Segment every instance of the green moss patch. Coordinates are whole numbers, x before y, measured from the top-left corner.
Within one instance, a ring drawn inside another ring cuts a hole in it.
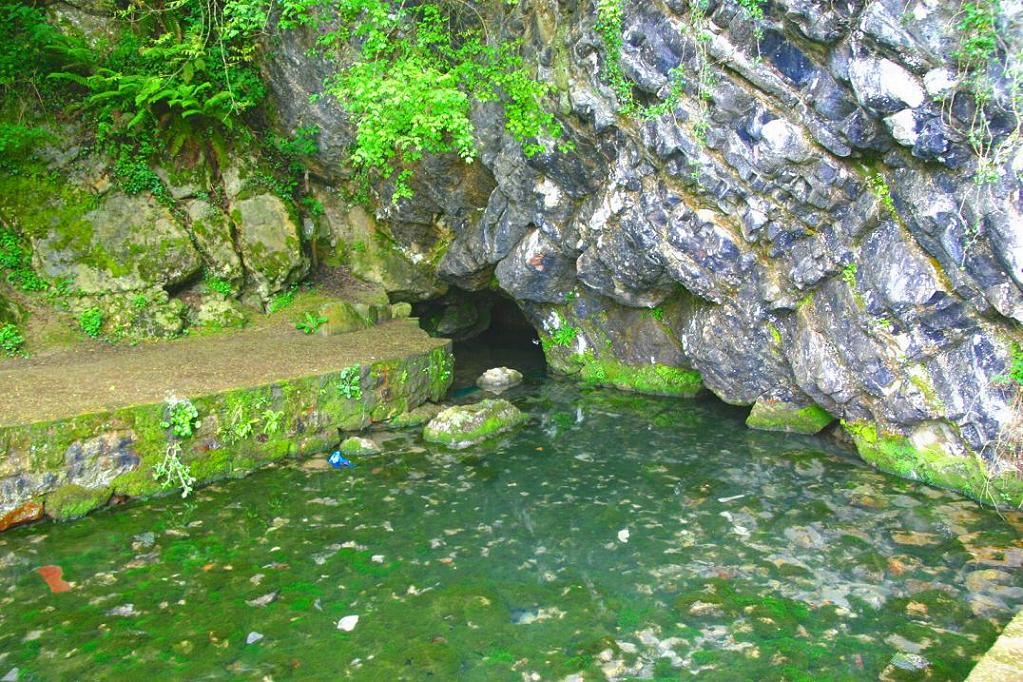
[[[111,488],[105,488],[94,490],[71,484],[62,486],[45,497],[45,511],[52,518],[63,521],[80,518],[96,508],[103,506],[108,502],[111,496]]]
[[[905,435],[882,432],[875,424],[842,421],[842,425],[851,434],[861,458],[881,470],[898,476],[957,491],[975,500],[995,506],[1018,507],[1023,505],[1023,479],[1011,471],[996,475],[990,472],[987,465],[979,455],[960,456],[949,453],[937,445],[922,448],[916,447]]]
[[[681,397],[693,397],[703,389],[702,376],[695,370],[686,369],[657,364],[634,366],[622,363],[616,360],[597,358],[592,352],[582,355],[576,356],[581,364],[579,375],[583,382],[595,386],[602,386],[654,395]]]
[[[755,404],[746,422],[748,427],[760,430],[810,434],[817,433],[834,421],[833,415],[817,405],[798,407],[782,401],[758,400]]]

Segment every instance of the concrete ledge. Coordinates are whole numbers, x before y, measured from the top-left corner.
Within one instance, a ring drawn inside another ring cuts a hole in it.
[[[1023,612],[1019,612],[1007,626],[991,648],[981,659],[967,678],[967,682],[1012,682],[1023,681]]]
[[[266,329],[87,356],[59,357],[0,372],[0,384],[8,388],[0,403],[0,529],[46,516],[62,520],[79,517],[114,500],[150,496],[170,487],[155,478],[154,469],[171,447],[180,448],[179,458],[200,485],[224,477],[241,476],[276,460],[325,451],[340,441],[338,429],[357,429],[397,417],[429,400],[439,400],[450,386],[452,359],[449,341],[431,338],[410,321],[401,321],[338,337],[312,337]],[[179,438],[161,424],[170,416],[167,398],[188,399],[198,412],[198,426],[190,436]]]

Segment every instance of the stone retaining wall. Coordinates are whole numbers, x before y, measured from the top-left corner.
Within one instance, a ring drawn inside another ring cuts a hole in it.
[[[154,477],[154,469],[171,447],[180,446],[180,457],[199,486],[221,478],[242,476],[278,459],[322,453],[339,443],[339,429],[352,430],[393,419],[427,401],[441,399],[451,383],[452,354],[449,344],[405,357],[359,365],[358,395],[346,397],[341,387],[352,383],[343,370],[280,381],[262,386],[187,397],[198,410],[200,424],[191,437],[178,439],[163,424],[168,416],[168,403],[161,402],[49,421],[0,427],[0,530],[46,516],[60,520],[76,518],[114,501],[154,495],[170,487]]]

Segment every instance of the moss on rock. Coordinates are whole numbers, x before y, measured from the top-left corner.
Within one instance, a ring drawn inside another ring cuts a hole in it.
[[[430,421],[424,430],[424,439],[430,442],[442,444],[455,449],[463,449],[510,430],[526,421],[527,417],[507,400],[491,400],[487,399],[475,404],[454,406],[443,411]]]
[[[576,356],[580,365],[579,376],[585,383],[596,386],[604,386],[647,394],[678,397],[693,397],[703,389],[702,377],[696,370],[687,369],[658,364],[636,366],[623,363],[613,359],[598,358],[592,352]]]
[[[782,401],[761,399],[756,402],[745,424],[751,428],[760,430],[810,434],[817,433],[834,421],[835,417],[822,408],[816,405],[801,407]]]
[[[46,513],[52,518],[60,521],[76,519],[81,517],[93,510],[106,504],[110,499],[112,492],[110,488],[92,489],[85,488],[77,485],[69,484],[61,487],[46,496],[44,505]]]
[[[372,440],[362,437],[353,436],[348,438],[341,442],[339,449],[341,453],[347,456],[358,456],[375,454],[380,452],[380,447]]]
[[[1023,480],[1015,471],[1009,470],[996,473],[990,470],[989,465],[976,452],[960,455],[949,452],[936,441],[922,446],[914,444],[906,435],[884,432],[872,423],[843,421],[842,425],[850,434],[862,459],[883,471],[938,487],[954,490],[976,500],[990,505],[1020,507],[1023,503]]]

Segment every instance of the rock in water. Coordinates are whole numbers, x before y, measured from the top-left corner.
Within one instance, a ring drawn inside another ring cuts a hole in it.
[[[454,406],[443,411],[427,424],[424,433],[424,439],[430,442],[443,444],[455,449],[462,449],[481,442],[493,436],[510,430],[526,420],[526,416],[507,400],[487,400],[470,405]]]
[[[929,661],[921,655],[912,653],[898,652],[891,657],[890,665],[900,670],[914,672],[924,670],[930,666]]]
[[[370,439],[362,437],[349,437],[342,442],[339,449],[342,454],[346,456],[353,456],[377,454],[382,450],[377,443]]]
[[[482,389],[495,393],[500,393],[521,383],[523,379],[522,375],[519,371],[505,367],[499,367],[490,369],[483,373],[478,379],[476,383]]]

